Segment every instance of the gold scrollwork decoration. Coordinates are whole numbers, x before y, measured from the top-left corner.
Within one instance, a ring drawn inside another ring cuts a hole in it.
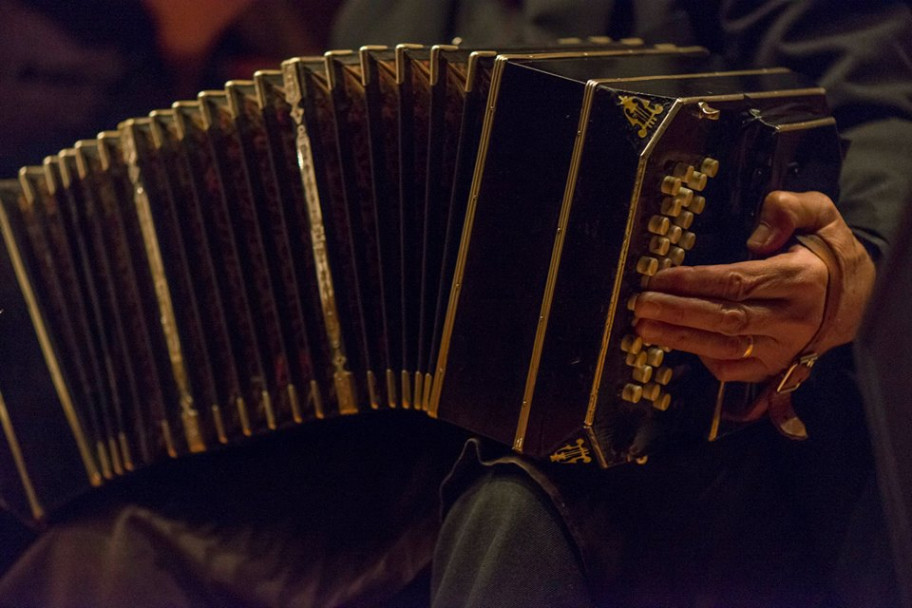
[[[641,138],[645,138],[651,129],[655,127],[658,121],[658,117],[664,110],[664,105],[657,103],[651,103],[642,97],[622,95],[618,97],[618,105],[622,106],[624,114],[628,121],[633,127],[638,129],[637,134]]]
[[[575,443],[565,445],[550,455],[551,462],[570,464],[583,463],[591,463],[592,459],[590,455],[590,450],[586,445],[584,438],[578,438]]]

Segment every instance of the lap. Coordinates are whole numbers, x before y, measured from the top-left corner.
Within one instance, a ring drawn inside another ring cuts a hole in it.
[[[856,470],[820,451],[819,446],[795,444],[779,436],[771,426],[762,423],[715,444],[699,443],[650,460],[645,466],[623,466],[605,471],[562,469],[526,463],[479,442],[466,451],[444,491],[451,503],[435,559],[435,584],[444,598],[463,593],[482,598],[520,589],[534,598],[559,598],[582,583],[600,605],[623,606],[687,605],[808,606],[829,600],[830,587],[847,526],[870,470],[861,463]],[[575,605],[555,600],[535,602],[542,605]],[[838,467],[843,477],[838,484],[832,481]],[[481,600],[478,605],[500,605],[500,594],[496,603]]]
[[[55,607],[84,606],[130,606],[134,608],[197,606],[382,606],[430,563],[439,523],[438,487],[458,453],[465,437],[424,417],[389,414],[320,422],[241,447],[168,463],[136,474],[79,501],[30,546],[0,581],[0,605]]]

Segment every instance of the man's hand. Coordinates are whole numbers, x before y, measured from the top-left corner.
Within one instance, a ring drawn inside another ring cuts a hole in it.
[[[857,241],[829,198],[818,192],[794,193],[780,191],[769,194],[763,204],[760,222],[748,241],[748,247],[759,259],[725,265],[671,268],[660,272],[650,279],[649,289],[638,296],[635,309],[637,332],[647,341],[698,355],[719,380],[760,382],[785,369],[799,354],[803,354],[813,338],[816,354],[853,340],[874,282],[874,266],[863,246]],[[825,263],[807,248],[797,244],[780,251],[794,234],[816,234],[831,248],[840,271],[838,277],[830,277]],[[823,320],[826,306],[836,306],[835,318],[823,335],[815,337]]]

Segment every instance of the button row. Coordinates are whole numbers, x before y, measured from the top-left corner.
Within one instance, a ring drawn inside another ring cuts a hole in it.
[[[651,216],[646,224],[649,235],[648,254],[641,256],[636,262],[636,272],[642,276],[641,285],[646,290],[649,279],[660,270],[683,264],[686,252],[694,248],[696,236],[690,229],[696,216],[705,211],[706,199],[700,194],[706,187],[709,179],[717,175],[720,163],[715,159],[705,156],[697,166],[681,162],[675,163],[670,173],[662,177],[659,188],[662,195],[659,213]],[[672,369],[663,365],[664,355],[672,349],[648,344],[634,334],[628,334],[621,341],[621,349],[625,354],[625,362],[631,369],[631,381],[625,384],[621,392],[621,399],[631,403],[638,403],[642,400],[650,401],[655,409],[665,412],[671,404],[671,395],[663,389],[672,379]],[[634,310],[637,297],[635,293],[629,300],[627,306],[630,311]]]

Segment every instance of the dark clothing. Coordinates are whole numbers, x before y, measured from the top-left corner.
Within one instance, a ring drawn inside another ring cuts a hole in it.
[[[878,467],[878,480],[893,544],[897,575],[905,592],[905,606],[912,606],[912,485],[912,460],[909,456],[912,444],[912,419],[909,415],[908,376],[895,371],[912,369],[912,309],[908,306],[912,298],[912,240],[906,239],[896,243],[885,262],[856,344],[856,360],[865,403],[872,445]],[[912,232],[912,206],[909,206],[899,233]],[[848,542],[862,547],[867,546],[864,536],[857,536]]]
[[[79,501],[55,520],[0,580],[0,607],[113,607],[336,606],[382,606],[428,566],[439,526],[438,488],[466,438],[460,431],[411,412],[386,412],[317,422],[259,439],[249,444],[164,463],[107,486]]]
[[[569,536],[560,513],[551,501],[531,479],[513,467],[492,467],[476,483],[456,497],[440,535],[434,557],[433,604],[439,608],[448,606],[485,605],[506,608],[510,606],[528,606],[532,597],[536,606],[590,606],[592,602],[573,541]],[[520,535],[502,534],[506,529],[517,530]]]

